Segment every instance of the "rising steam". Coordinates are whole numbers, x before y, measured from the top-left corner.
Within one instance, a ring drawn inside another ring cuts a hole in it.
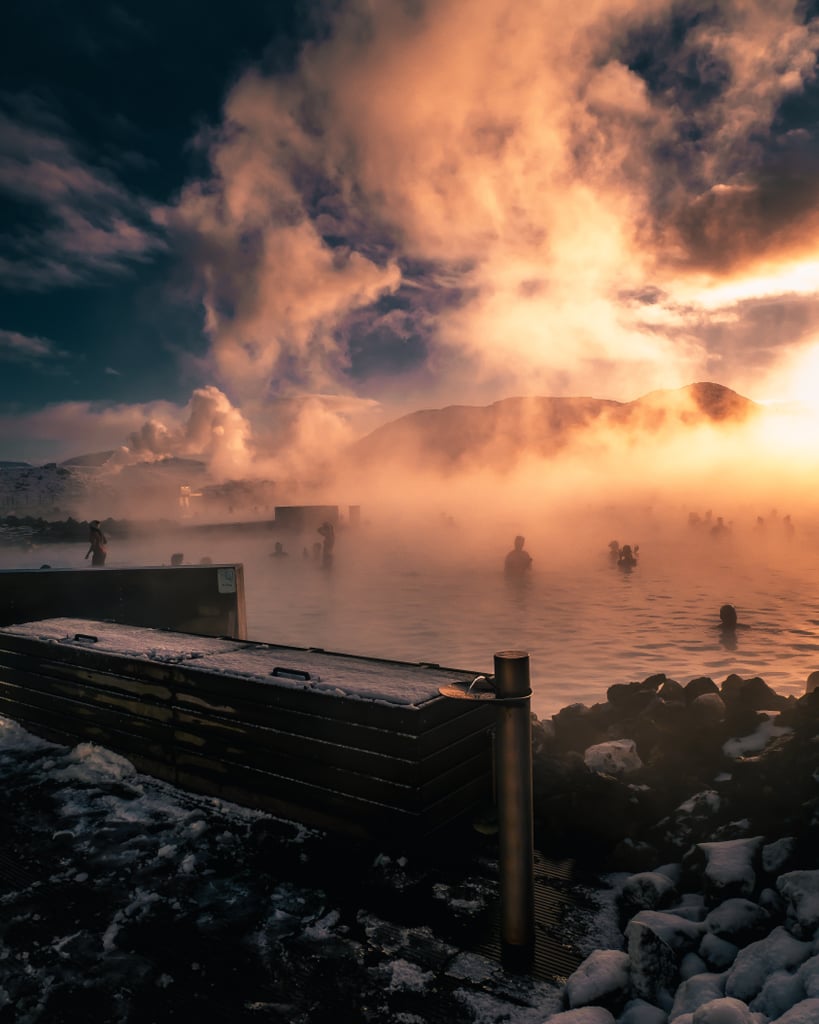
[[[668,0],[609,0],[567,5],[559,0],[483,0],[479,12],[461,0],[410,3],[345,0],[287,73],[248,67],[225,97],[222,118],[195,140],[209,169],[155,217],[189,265],[210,347],[202,366],[207,381],[184,408],[156,405],[124,432],[123,461],[185,456],[205,459],[212,479],[268,478],[315,496],[346,490],[395,497],[387,466],[359,477],[342,455],[359,436],[402,413],[460,403],[482,406],[512,395],[585,396],[623,401],[704,380],[718,380],[759,401],[799,398],[807,370],[815,380],[819,324],[809,268],[816,266],[817,177],[805,173],[804,133],[783,123],[782,104],[814,81],[818,26],[787,0],[725,0],[684,14]],[[812,420],[795,429],[769,419],[769,426],[682,434],[608,431],[603,420],[548,461],[524,451],[514,460],[523,496],[541,479],[551,500],[618,499],[622,492],[648,495],[674,474],[697,494],[724,483],[726,471],[746,473],[757,491],[783,471],[782,448],[816,427]],[[429,492],[430,468],[420,458],[401,488],[401,502]],[[487,465],[460,466],[465,502],[487,488]]]

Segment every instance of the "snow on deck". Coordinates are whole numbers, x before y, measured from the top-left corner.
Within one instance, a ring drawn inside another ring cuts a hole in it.
[[[0,633],[91,649],[115,656],[169,663],[192,662],[191,667],[217,675],[251,679],[271,686],[303,689],[348,698],[404,705],[418,705],[438,697],[439,686],[472,680],[474,672],[438,668],[401,662],[387,662],[367,658],[187,634],[134,626],[74,618],[54,618],[0,628]],[[271,675],[278,667],[288,674]],[[96,637],[96,642],[81,637]]]

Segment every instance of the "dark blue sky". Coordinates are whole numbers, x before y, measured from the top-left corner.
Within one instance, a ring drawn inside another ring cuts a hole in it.
[[[614,1],[606,14],[515,0],[484,0],[469,13],[457,0],[388,0],[375,6],[360,0],[242,0],[204,5],[179,0],[78,3],[36,0],[3,8],[0,52],[0,457],[49,458],[152,438],[162,451],[212,454],[238,433],[244,458],[308,442],[308,418],[337,440],[412,408],[467,402],[482,404],[513,394],[586,394],[628,400],[650,390],[711,378],[757,399],[802,397],[815,366],[817,250],[817,30],[815,5]]]
[[[0,213],[4,226],[0,252],[4,273],[0,283],[0,328],[54,343],[40,359],[5,349],[2,401],[22,410],[61,400],[129,401],[135,395],[186,402],[195,381],[179,364],[179,351],[204,352],[202,313],[186,292],[189,286],[170,242],[149,220],[150,203],[165,204],[200,167],[201,158],[189,142],[203,126],[216,122],[228,87],[252,62],[283,68],[291,64],[301,40],[315,30],[302,2],[287,0],[267,3],[245,0],[207,4],[129,0],[114,4],[38,0],[6,6],[0,38],[1,108],[7,120],[29,132],[31,143],[39,144],[67,176],[88,168],[95,179],[86,193],[67,182],[67,203],[84,204],[91,224],[111,233],[121,215],[145,234],[134,250],[115,244],[101,256],[83,250],[83,229],[77,224],[75,237],[42,190],[6,187],[0,194]]]

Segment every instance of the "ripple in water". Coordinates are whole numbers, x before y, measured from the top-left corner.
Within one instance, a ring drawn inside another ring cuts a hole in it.
[[[530,653],[534,712],[543,719],[569,704],[602,701],[609,685],[639,680],[660,672],[683,683],[705,674],[719,683],[732,671],[744,676],[760,675],[780,693],[802,695],[808,674],[819,667],[816,565],[810,551],[785,566],[704,552],[703,558],[680,557],[673,544],[642,544],[639,567],[627,576],[607,564],[605,549],[580,554],[574,564],[546,569],[537,558],[530,578],[515,586],[499,571],[503,553],[480,564],[458,565],[456,559],[424,562],[423,554],[400,548],[374,550],[364,532],[339,535],[334,568],[328,572],[296,552],[285,559],[269,559],[270,540],[200,541],[201,549],[185,552],[186,561],[197,562],[201,556],[244,564],[249,638],[255,640],[415,662],[431,662],[472,672],[492,672],[494,651],[520,648]],[[8,567],[83,566],[84,544],[46,546],[29,553],[5,550],[2,561]],[[168,564],[171,548],[166,540],[110,544],[110,566]],[[736,649],[727,649],[721,642],[717,611],[724,602],[734,604],[746,629],[737,632]]]

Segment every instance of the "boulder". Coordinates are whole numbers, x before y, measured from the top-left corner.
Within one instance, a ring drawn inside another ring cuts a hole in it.
[[[619,1013],[629,999],[630,975],[630,960],[627,953],[616,950],[597,950],[588,956],[570,976],[566,984],[566,996],[570,1009],[594,1005],[605,1007],[615,1013]]]
[[[786,918],[785,925],[790,933],[799,939],[810,940],[814,938],[819,930],[819,870],[802,870],[785,873],[777,880],[777,889],[784,899]]]
[[[670,1010],[679,980],[680,963],[686,954],[695,950],[701,939],[703,926],[668,913],[655,911],[642,911],[629,922],[625,930],[627,949],[631,963],[632,987],[634,994],[666,1010]]]
[[[739,952],[727,975],[725,989],[726,994],[750,1003],[760,992],[767,977],[776,971],[783,970],[793,972],[812,956],[811,944],[794,938],[783,926],[777,926],[764,938],[747,946]]]

